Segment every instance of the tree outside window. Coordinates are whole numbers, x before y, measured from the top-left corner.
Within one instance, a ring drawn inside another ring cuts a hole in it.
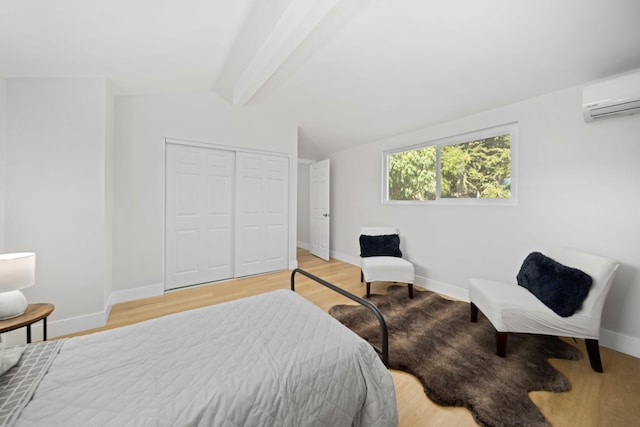
[[[436,146],[427,147],[393,154],[389,156],[389,200],[435,200],[436,196]]]
[[[510,148],[511,134],[504,134],[488,138],[441,147],[441,198],[509,198],[511,194],[510,187],[511,181],[511,152]]]
[[[512,159],[513,143],[517,128],[512,124],[491,130],[450,138],[410,149],[386,153],[386,201],[427,201],[497,199],[508,200],[512,198]]]

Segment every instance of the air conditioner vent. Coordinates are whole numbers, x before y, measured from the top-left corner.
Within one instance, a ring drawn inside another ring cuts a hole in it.
[[[615,116],[636,114],[640,112],[640,71],[607,80],[588,86],[583,89],[583,116],[586,122],[590,122],[596,120]]]

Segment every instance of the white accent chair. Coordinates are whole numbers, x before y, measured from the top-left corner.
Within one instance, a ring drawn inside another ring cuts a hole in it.
[[[361,282],[366,281],[366,297],[370,297],[371,282],[379,281],[408,283],[409,298],[413,298],[413,286],[415,275],[414,267],[412,263],[400,257],[392,256],[371,256],[367,257],[361,257]],[[360,230],[360,235],[369,236],[376,236],[398,234],[397,229],[388,227],[362,227]]]
[[[584,338],[592,369],[597,372],[603,372],[598,343],[603,306],[619,264],[615,261],[599,256],[568,248],[554,248],[544,254],[562,265],[579,269],[592,277],[592,284],[588,294],[580,309],[569,317],[561,317],[543,303],[527,289],[514,283],[504,283],[476,278],[470,279],[469,294],[471,305],[471,321],[476,323],[479,309],[487,317],[496,330],[496,347],[498,356],[505,357],[506,353],[507,334],[511,332]]]

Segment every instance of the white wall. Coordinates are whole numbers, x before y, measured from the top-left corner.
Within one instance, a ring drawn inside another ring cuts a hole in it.
[[[97,314],[97,318],[85,318],[85,328],[98,326],[90,323],[104,321],[105,296],[104,289],[109,288],[108,279],[107,232],[106,164],[108,85],[104,78],[7,79],[5,201],[5,248],[7,252],[36,251],[36,285],[23,291],[30,302],[44,301],[54,303],[56,308],[50,319],[68,319],[89,314]],[[51,335],[56,335],[55,321],[51,326]]]
[[[298,193],[297,208],[298,212],[297,219],[297,246],[304,249],[309,249],[310,245],[310,233],[309,229],[310,219],[310,200],[309,196],[310,186],[310,165],[314,161],[302,159],[298,159]]]
[[[5,225],[4,217],[5,207],[4,208],[5,181],[4,174],[6,162],[5,144],[6,138],[6,80],[1,78],[0,78],[0,253],[4,253],[5,231],[4,233]]]
[[[559,245],[574,247],[616,259],[621,265],[604,308],[601,339],[603,345],[640,356],[640,229],[640,198],[637,187],[640,182],[640,115],[616,118],[594,123],[584,123],[581,114],[581,88],[571,88],[541,97],[332,154],[332,256],[354,263],[358,261],[358,227],[365,225],[389,225],[399,227],[403,236],[403,251],[416,266],[417,283],[460,297],[466,298],[468,278],[477,277],[514,281],[522,261],[529,252]],[[381,203],[383,151],[493,126],[514,121],[519,121],[518,205],[497,207],[482,206],[386,205]]]
[[[114,200],[114,290],[163,289],[164,241],[164,139],[166,137],[290,154],[291,158],[290,207],[290,264],[295,263],[297,178],[297,128],[295,122],[287,118],[277,116],[258,106],[238,110],[231,107],[214,92],[195,92],[178,94],[120,97],[116,99],[115,177]]]

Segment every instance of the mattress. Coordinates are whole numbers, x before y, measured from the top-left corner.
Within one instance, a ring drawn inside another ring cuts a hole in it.
[[[397,426],[396,397],[392,378],[370,345],[312,303],[289,290],[279,290],[260,295],[167,316],[120,328],[65,340],[43,379],[17,421],[16,426],[275,426]]]

